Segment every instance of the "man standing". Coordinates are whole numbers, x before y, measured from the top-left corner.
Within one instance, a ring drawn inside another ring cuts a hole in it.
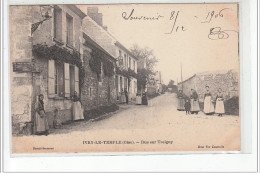
[[[126,102],[128,105],[128,93],[126,88],[125,88],[124,92],[125,94]]]

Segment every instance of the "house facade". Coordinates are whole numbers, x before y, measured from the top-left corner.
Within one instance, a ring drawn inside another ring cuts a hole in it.
[[[98,12],[98,8],[92,7],[87,9],[88,16],[84,18],[83,23],[83,29],[86,34],[94,41],[100,45],[106,52],[117,60],[116,65],[117,65],[116,72],[117,75],[115,76],[114,81],[116,84],[116,97],[119,102],[121,93],[125,88],[128,92],[130,100],[134,100],[136,96],[137,90],[137,77],[136,79],[137,71],[137,58],[133,56],[129,50],[124,46],[114,37],[107,31],[107,27],[103,25],[102,14]]]
[[[137,73],[137,58],[134,56],[133,56],[131,52],[120,43],[118,42],[115,43],[116,47],[117,51],[116,50],[117,64],[117,73],[116,80],[118,85],[117,88],[117,95],[119,99],[121,93],[126,89],[128,92],[128,93],[130,100],[134,100],[136,99],[137,89],[137,77],[136,79]]]
[[[86,34],[86,30],[82,27],[83,19],[87,16],[76,5],[55,5],[50,7],[52,16],[43,21],[41,6],[10,6],[10,13],[10,29],[10,41],[11,81],[12,118],[13,128],[12,133],[17,134],[22,133],[31,134],[35,112],[34,108],[39,94],[43,94],[45,111],[48,118],[49,126],[52,128],[55,108],[59,110],[60,118],[62,122],[72,121],[72,114],[71,109],[73,102],[72,98],[76,93],[81,99],[85,113],[89,110],[104,106],[108,106],[115,103],[116,99],[116,85],[115,81],[116,77],[115,73],[116,59]]]

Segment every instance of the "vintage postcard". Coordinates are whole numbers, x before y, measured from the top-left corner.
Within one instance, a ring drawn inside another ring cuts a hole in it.
[[[77,4],[21,5],[9,5],[10,65],[11,108],[12,154],[59,153],[85,153],[140,152],[199,152],[240,151],[240,97],[239,46],[239,26],[238,3],[208,4],[123,4],[81,5]]]

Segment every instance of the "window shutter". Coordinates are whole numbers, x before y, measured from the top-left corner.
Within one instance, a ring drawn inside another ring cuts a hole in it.
[[[52,98],[55,96],[55,61],[53,60],[49,60],[48,63],[48,95],[51,99]]]
[[[70,79],[69,64],[68,63],[64,63],[64,75],[65,89],[65,97],[70,97]]]
[[[75,66],[75,90],[79,95],[79,70],[77,66]]]

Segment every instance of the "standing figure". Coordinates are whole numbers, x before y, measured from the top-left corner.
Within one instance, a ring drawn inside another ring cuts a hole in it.
[[[127,105],[128,103],[128,93],[126,88],[125,87],[124,92],[126,100]]]
[[[84,119],[83,111],[81,102],[79,97],[78,96],[76,91],[74,91],[73,102],[72,106],[72,110],[73,120],[80,120]]]
[[[186,115],[189,114],[190,114],[191,105],[188,99],[187,99],[184,106],[185,107]]]
[[[126,98],[123,88],[121,91],[121,103],[125,103],[126,102]]]
[[[219,114],[218,115],[218,116],[222,116],[225,112],[224,105],[224,99],[223,95],[222,90],[220,87],[218,90],[218,93],[216,97],[216,102],[215,113]]]
[[[177,95],[178,101],[177,110],[180,111],[184,111],[185,110],[184,106],[185,102],[183,92],[184,91],[180,90],[179,91]]]
[[[191,100],[191,114],[196,113],[197,115],[200,110],[198,98],[198,96],[197,92],[193,89],[191,89],[191,98],[190,96]]]
[[[146,93],[147,92],[143,92],[142,97],[142,105],[148,105],[148,101]]]
[[[206,91],[204,97],[204,113],[207,115],[213,114],[214,112],[214,106],[212,102],[212,96],[209,90],[209,86],[206,86]]]
[[[141,105],[142,103],[142,101],[141,94],[138,94],[137,92],[136,97],[136,103],[137,105]]]
[[[47,136],[49,133],[49,127],[47,117],[45,113],[44,104],[44,100],[43,102],[44,97],[41,93],[38,97],[38,100],[35,105],[35,110],[34,127],[34,133],[37,135],[41,135],[45,134]]]

